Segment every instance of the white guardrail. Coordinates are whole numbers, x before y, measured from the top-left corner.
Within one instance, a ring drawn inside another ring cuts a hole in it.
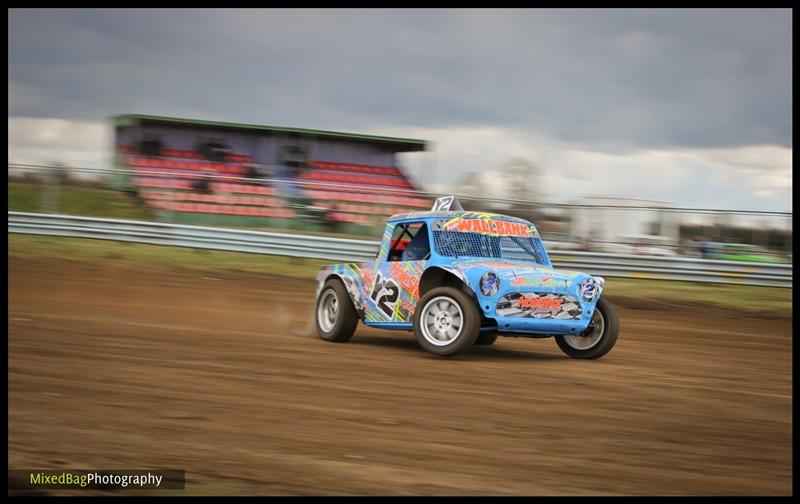
[[[378,241],[359,240],[292,234],[248,231],[244,230],[74,216],[16,212],[8,211],[8,232],[15,233],[102,239],[161,245],[175,246],[342,261],[366,261],[373,258],[379,245]],[[549,250],[555,268],[583,271],[600,276],[768,286],[792,288],[792,264],[766,264],[686,258],[670,258],[554,250]]]

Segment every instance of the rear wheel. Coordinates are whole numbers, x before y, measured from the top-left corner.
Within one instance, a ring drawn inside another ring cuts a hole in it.
[[[341,280],[331,279],[325,283],[318,298],[315,312],[316,326],[319,337],[325,341],[336,342],[346,342],[350,340],[355,330],[359,319],[352,302]]]
[[[481,318],[478,308],[469,296],[459,289],[452,287],[438,287],[425,294],[418,304],[414,317],[414,328],[417,341],[421,347],[431,353],[441,356],[450,356],[455,355],[471,347],[475,342],[479,334]]]
[[[591,321],[586,330],[579,334],[571,335],[556,335],[555,339],[560,349],[570,357],[584,359],[596,359],[608,353],[616,343],[619,332],[619,321],[613,306],[602,297],[598,302]]]

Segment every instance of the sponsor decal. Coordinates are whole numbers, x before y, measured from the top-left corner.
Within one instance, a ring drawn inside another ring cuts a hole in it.
[[[518,307],[523,308],[543,308],[549,310],[560,309],[564,299],[556,298],[550,299],[546,298],[528,297],[523,297],[518,300]]]
[[[552,318],[562,320],[577,320],[581,318],[581,308],[577,299],[571,296],[550,293],[546,294],[542,293],[525,294],[513,293],[504,296],[499,300],[496,312],[498,316],[504,317]]]
[[[410,271],[407,270],[405,265],[401,262],[393,262],[389,268],[390,276],[414,297],[418,298],[419,279],[422,272],[421,268]]]
[[[503,236],[528,237],[537,235],[535,227],[522,223],[500,220],[473,218],[455,218],[442,224],[441,229],[447,231],[484,234],[494,236]]]
[[[557,279],[552,276],[548,275],[547,276],[535,277],[517,277],[512,280],[511,285],[514,286],[525,286],[548,287],[556,287],[565,288],[569,285],[567,280]]]

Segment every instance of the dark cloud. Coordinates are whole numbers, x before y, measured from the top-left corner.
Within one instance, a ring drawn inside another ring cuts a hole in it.
[[[718,147],[761,144],[791,146],[791,30],[791,10],[622,11],[618,10],[211,10],[11,10],[9,14],[9,116],[52,117],[94,120],[125,112],[199,117],[256,123],[355,130],[385,126],[415,127],[496,126],[535,131],[566,141],[620,148]]]

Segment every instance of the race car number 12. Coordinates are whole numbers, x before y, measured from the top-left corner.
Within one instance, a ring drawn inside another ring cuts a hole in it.
[[[376,304],[380,310],[390,317],[393,315],[395,305],[398,299],[399,293],[399,285],[390,278],[385,278],[379,271],[376,278],[375,285],[370,297]]]

